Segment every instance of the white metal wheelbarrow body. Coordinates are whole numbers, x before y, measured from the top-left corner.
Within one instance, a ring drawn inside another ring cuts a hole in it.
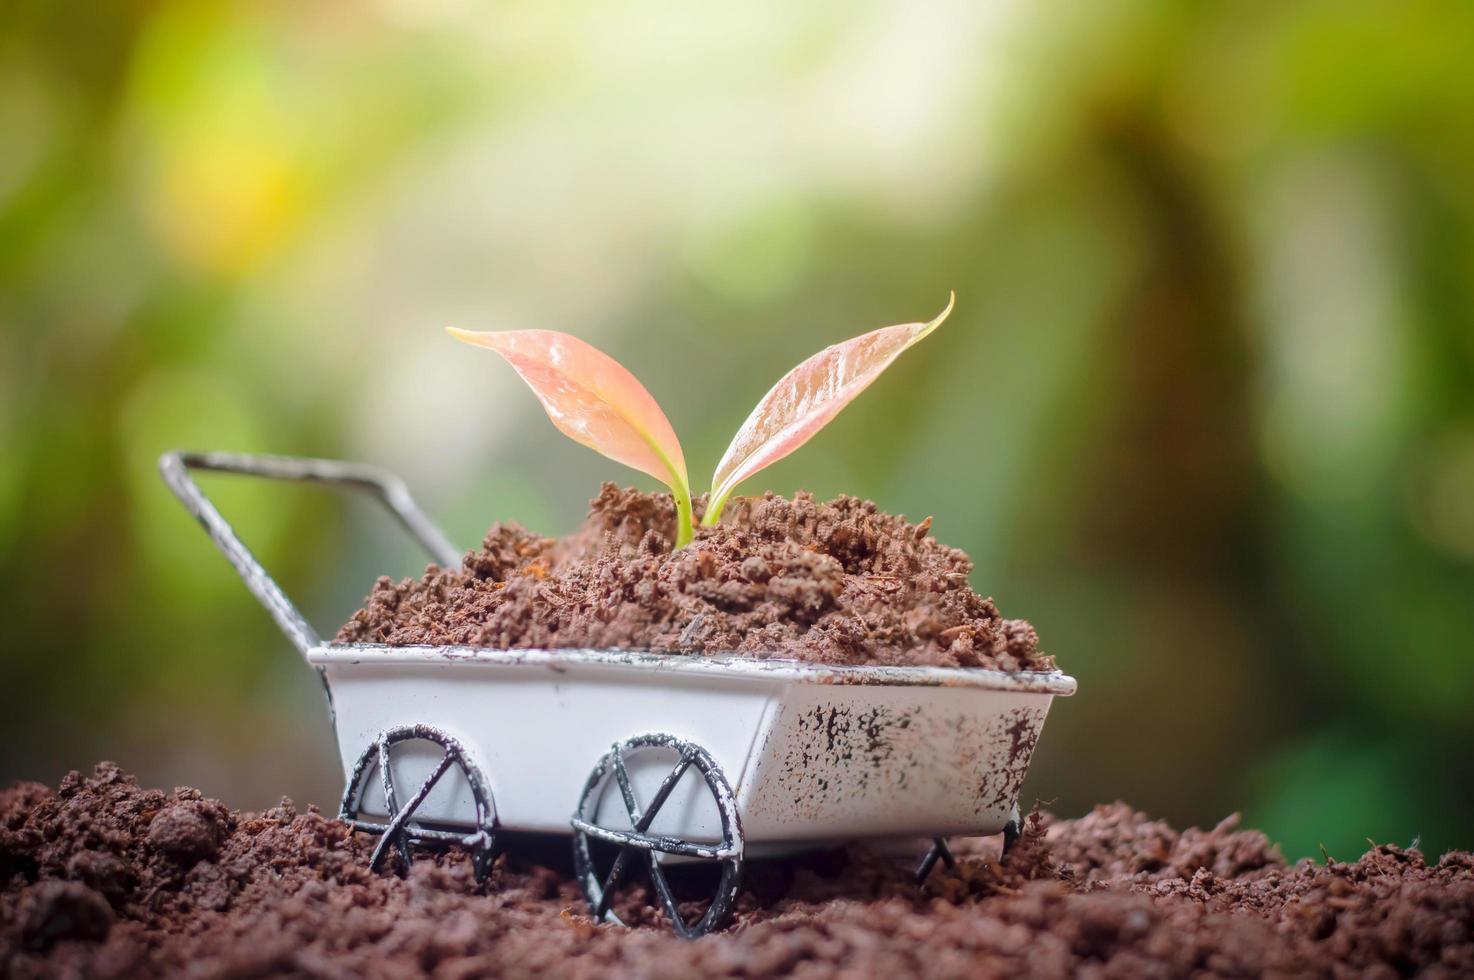
[[[490,866],[498,830],[573,833],[577,869],[596,916],[608,916],[612,892],[641,854],[676,930],[694,936],[719,926],[730,912],[742,860],[862,839],[929,837],[937,842],[917,873],[924,878],[939,857],[950,861],[943,837],[1018,832],[1017,797],[1053,696],[1073,694],[1076,682],[1062,674],[913,667],[819,666],[787,661],[606,651],[538,651],[324,644],[189,478],[186,467],[358,486],[375,492],[442,565],[455,566],[460,557],[414,505],[402,483],[375,470],[327,461],[171,453],[160,461],[165,478],[326,683],[345,774],[342,818],[381,837],[372,860],[376,866],[394,847],[407,865],[415,845],[451,842],[468,846],[479,877]],[[661,868],[670,862],[717,861],[723,869],[716,896],[696,923],[683,919]],[[611,869],[598,870],[594,852],[601,843],[619,849]]]
[[[430,722],[469,748],[491,791],[499,826],[516,831],[564,832],[592,765],[614,745],[637,735],[664,734],[705,748],[731,785],[748,855],[858,838],[995,834],[1007,823],[1053,695],[1071,691],[1070,679],[1049,673],[1026,678],[991,671],[857,667],[823,668],[788,662],[588,651],[495,651],[450,647],[325,646],[310,651],[309,660],[322,669],[332,695],[345,772],[351,774],[364,747],[374,745],[380,732]],[[694,779],[675,788],[649,831],[701,842],[721,839],[720,816]],[[443,788],[419,807],[423,818],[453,823],[466,814],[465,797]],[[671,766],[651,755],[627,767],[638,797],[648,799]],[[406,762],[397,784],[416,785],[423,766]],[[373,812],[382,813],[382,794],[371,797]]]

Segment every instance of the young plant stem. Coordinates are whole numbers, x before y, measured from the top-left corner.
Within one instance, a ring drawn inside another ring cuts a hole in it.
[[[682,484],[678,483],[672,488],[676,506],[676,526],[675,548],[679,549],[691,543],[693,539],[693,508],[689,489]]]
[[[720,498],[710,498],[707,509],[701,521],[702,526],[714,526],[718,521],[727,501],[728,497],[724,496]]]

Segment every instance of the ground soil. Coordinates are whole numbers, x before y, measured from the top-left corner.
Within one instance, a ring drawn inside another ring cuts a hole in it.
[[[48,976],[575,977],[649,976],[958,977],[1259,975],[1263,976],[1474,976],[1474,855],[1456,851],[1431,864],[1420,852],[1382,844],[1352,862],[1286,864],[1264,836],[1227,820],[1211,830],[1178,831],[1118,803],[1071,821],[1034,814],[1019,846],[1001,861],[992,841],[967,842],[952,873],[938,870],[923,890],[911,883],[909,866],[852,850],[754,866],[746,876],[733,926],[692,943],[674,937],[654,912],[641,912],[644,887],[631,888],[619,905],[634,927],[595,926],[565,865],[545,852],[503,854],[481,892],[464,856],[454,851],[416,863],[406,879],[365,869],[372,839],[288,801],[262,814],[239,813],[190,789],[144,790],[112,764],[100,764],[89,778],[70,773],[55,790],[29,783],[0,794],[0,973],[14,977]]]
[[[719,526],[700,529],[692,546],[673,550],[674,507],[669,494],[649,494],[605,484],[581,530],[562,540],[540,537],[514,524],[496,525],[457,570],[430,566],[420,580],[378,580],[364,607],[336,636],[341,643],[454,644],[507,648],[624,648],[699,655],[738,654],[831,663],[989,667],[1011,670],[1046,670],[1054,667],[1027,621],[1003,618],[992,600],[972,591],[968,555],[930,537],[930,517],[918,524],[879,511],[873,503],[843,496],[823,504],[803,492],[790,499],[770,494],[730,503]]]

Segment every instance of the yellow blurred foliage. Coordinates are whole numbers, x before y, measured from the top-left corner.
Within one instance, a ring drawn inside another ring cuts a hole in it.
[[[257,140],[200,137],[169,148],[150,189],[148,204],[152,221],[171,254],[192,268],[221,277],[244,275],[278,253],[300,223],[308,193],[303,170],[281,146]]]

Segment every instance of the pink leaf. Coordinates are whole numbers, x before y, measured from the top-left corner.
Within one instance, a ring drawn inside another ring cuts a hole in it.
[[[727,498],[739,483],[802,446],[871,383],[905,350],[919,341],[941,324],[951,311],[956,295],[933,321],[884,327],[822,350],[790,371],[760,401],[734,438],[716,471],[704,523],[715,523]]]
[[[571,439],[612,459],[643,472],[671,487],[678,497],[689,497],[689,483],[683,452],[671,425],[653,397],[629,371],[598,349],[567,333],[544,330],[472,332],[451,328],[447,332],[463,342],[488,348],[501,355],[532,389],[555,426]]]

